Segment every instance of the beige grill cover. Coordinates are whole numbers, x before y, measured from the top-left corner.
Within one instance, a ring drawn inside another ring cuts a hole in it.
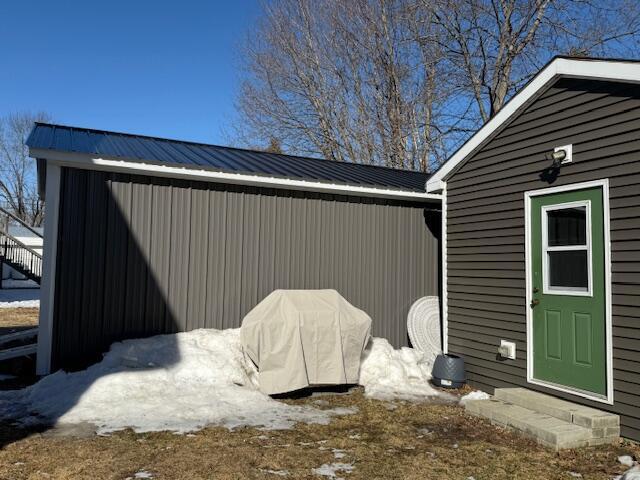
[[[351,305],[336,290],[275,290],[244,317],[241,329],[241,339],[245,354],[257,365],[260,390],[267,394],[276,394],[292,391],[312,385],[352,384],[358,382],[360,357],[370,338],[371,320],[367,314]]]

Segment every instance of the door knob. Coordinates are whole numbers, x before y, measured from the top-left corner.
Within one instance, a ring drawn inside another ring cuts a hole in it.
[[[530,304],[532,308],[538,305],[541,302],[537,299],[533,299]]]

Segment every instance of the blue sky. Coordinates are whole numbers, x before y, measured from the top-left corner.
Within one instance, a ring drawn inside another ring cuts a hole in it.
[[[240,46],[261,12],[258,0],[203,1],[189,0],[176,1],[124,0],[93,1],[67,0],[1,1],[0,13],[0,115],[19,111],[47,111],[59,123],[216,143],[229,143],[224,131],[233,118],[236,87],[240,78]]]

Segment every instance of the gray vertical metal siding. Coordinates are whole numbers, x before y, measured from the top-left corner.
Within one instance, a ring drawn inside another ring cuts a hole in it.
[[[425,204],[290,191],[281,191],[64,168],[62,173],[57,276],[55,301],[53,367],[75,368],[96,359],[116,340],[205,327],[218,328],[238,327],[244,315],[274,289],[301,289],[334,288],[373,318],[373,335],[386,337],[396,346],[407,345],[406,316],[411,303],[421,296],[438,294],[438,239],[429,227],[440,225],[439,213],[429,212],[430,226],[425,219]]]
[[[608,409],[621,415],[624,436],[640,440],[640,279],[640,91],[636,85],[566,79],[557,82],[465,163],[448,181],[447,246],[448,270],[449,350],[465,356],[469,378],[474,385],[489,390],[498,387],[516,385],[545,390],[526,383],[526,336],[524,216],[524,191],[609,177],[612,254],[614,405],[610,407],[568,395],[563,395],[575,402]],[[557,179],[549,184],[541,179],[541,171],[551,163],[544,156],[556,146],[573,143],[574,163],[563,166]],[[516,340],[518,360],[496,362],[495,357],[500,338]]]

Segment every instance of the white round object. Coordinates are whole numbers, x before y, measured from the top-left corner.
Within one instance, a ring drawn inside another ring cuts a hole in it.
[[[424,353],[426,357],[430,357],[434,358],[442,351],[440,309],[439,297],[435,296],[429,296],[418,299],[412,306],[408,314],[407,324],[409,337],[414,348]]]

